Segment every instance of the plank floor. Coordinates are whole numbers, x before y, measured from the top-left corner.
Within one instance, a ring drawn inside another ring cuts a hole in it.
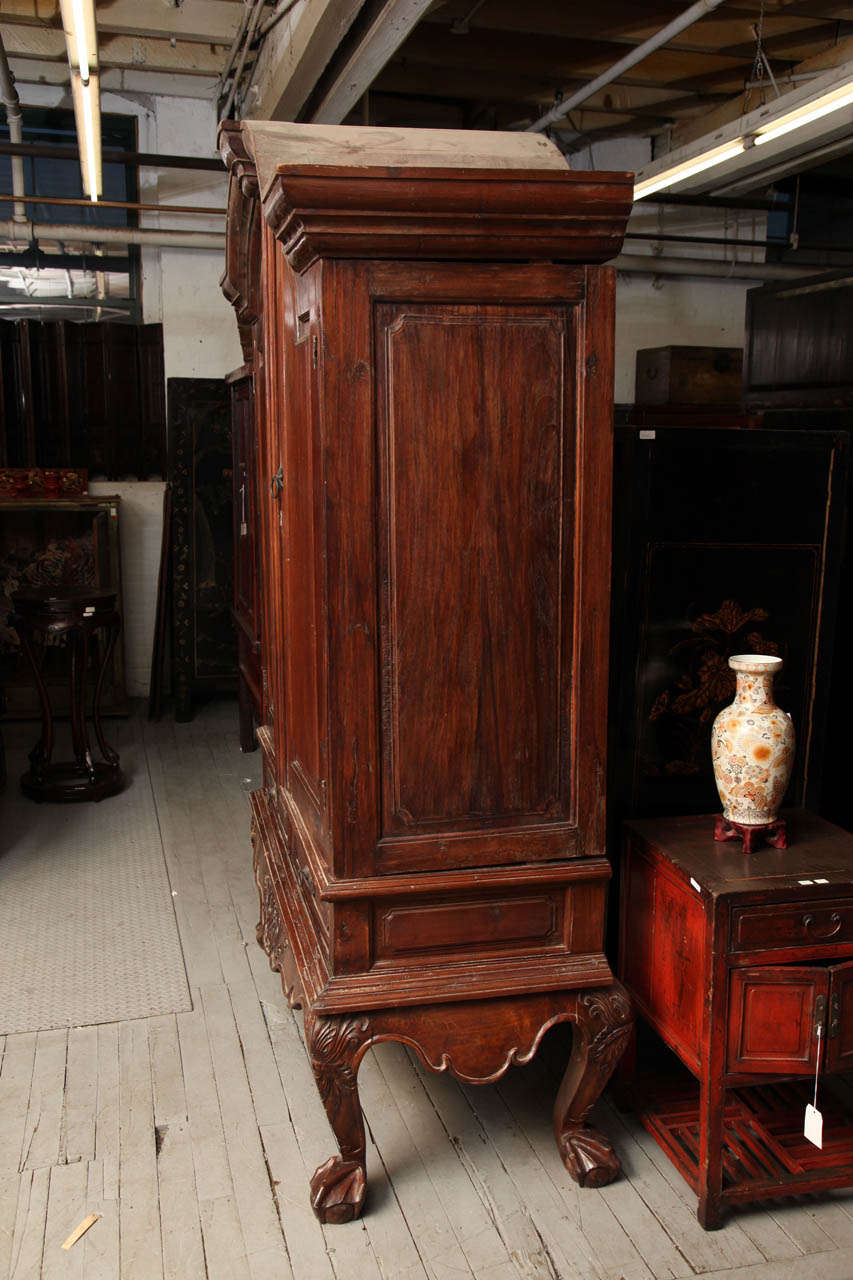
[[[192,1011],[127,1022],[0,1037],[0,1275],[19,1280],[204,1280],[651,1280],[698,1275],[736,1280],[853,1280],[853,1191],[741,1210],[717,1233],[700,1230],[692,1193],[644,1130],[603,1101],[595,1119],[616,1142],[627,1175],[603,1190],[578,1190],[561,1165],[550,1132],[550,1109],[567,1043],[567,1028],[554,1028],[532,1066],[513,1070],[495,1087],[471,1088],[427,1072],[402,1047],[385,1044],[367,1054],[359,1076],[369,1138],[367,1214],[357,1223],[323,1229],[308,1207],[307,1177],[335,1148],[305,1055],[300,1015],[290,1012],[255,938],[257,903],[250,862],[247,793],[256,782],[259,760],[237,748],[236,703],[223,699],[202,709],[191,724],[150,724],[140,717],[110,724],[116,744],[142,738],[194,1005]],[[102,1217],[68,1252],[59,1245],[90,1212]],[[10,733],[31,735],[32,726],[9,726]]]

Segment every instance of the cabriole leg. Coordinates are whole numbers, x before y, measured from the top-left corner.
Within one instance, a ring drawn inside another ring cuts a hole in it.
[[[309,1054],[318,1089],[341,1153],[333,1156],[316,1170],[310,1183],[311,1205],[322,1223],[343,1223],[358,1217],[363,1205],[366,1183],[365,1150],[365,1133],[357,1085],[358,1064],[370,1037],[369,1022],[366,1017],[315,1016],[306,1010],[305,1029]]]
[[[633,1025],[633,1016],[629,998],[622,985],[615,981],[611,986],[578,993],[573,1019],[573,1042],[570,1060],[558,1093],[554,1111],[554,1132],[560,1154],[570,1174],[582,1186],[599,1187],[613,1181],[620,1171],[620,1163],[608,1138],[586,1124],[587,1117],[602,1092],[630,1038]]]

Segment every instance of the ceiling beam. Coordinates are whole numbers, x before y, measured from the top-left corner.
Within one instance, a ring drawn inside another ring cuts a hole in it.
[[[138,71],[165,71],[188,75],[217,75],[221,69],[227,50],[226,46],[178,41],[173,45],[170,40],[98,35],[99,68],[104,69],[113,67]],[[44,27],[9,26],[3,20],[0,24],[0,32],[9,57],[65,64],[66,76],[68,71],[66,42],[62,31]]]
[[[269,31],[259,53],[252,77],[255,102],[248,98],[244,114],[259,119],[294,120],[349,29],[362,4],[362,0],[301,0]]]
[[[97,7],[97,28],[100,36],[112,34],[146,38],[176,39],[205,44],[230,44],[235,37],[243,6],[228,0],[182,0],[179,5],[167,4],[160,0],[111,0],[110,4]],[[58,0],[2,0],[2,16],[4,24],[63,30]]]
[[[365,26],[346,55],[310,116],[311,121],[318,123],[340,124],[371,85],[379,73],[407,39],[431,4],[433,0],[387,0]]]
[[[754,90],[736,96],[699,120],[686,121],[673,131],[672,148],[681,147],[703,136],[714,132],[762,104],[762,93]],[[849,62],[853,73],[853,36],[839,42],[832,50],[824,51],[798,64],[794,72],[826,71]],[[766,100],[772,100],[772,90],[765,93]]]

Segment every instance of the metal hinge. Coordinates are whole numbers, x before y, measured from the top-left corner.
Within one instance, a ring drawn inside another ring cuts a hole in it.
[[[830,1003],[830,1007],[828,1033],[829,1038],[837,1037],[841,1031],[841,1001],[839,993],[835,992],[831,996]]]
[[[817,996],[815,1001],[814,1024],[814,1034],[817,1035],[819,1031],[823,1034],[825,1028],[827,1000],[825,995],[822,994]]]

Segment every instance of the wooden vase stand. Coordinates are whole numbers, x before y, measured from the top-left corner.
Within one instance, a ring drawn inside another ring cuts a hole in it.
[[[294,951],[302,946],[298,932],[291,937],[282,917],[287,917],[287,905],[281,904],[258,843],[254,870],[261,900],[257,939],[269,958],[271,968],[280,973],[283,989],[292,1007],[304,1007],[305,1039],[315,1080],[340,1152],[319,1166],[310,1181],[310,1200],[316,1216],[324,1223],[344,1223],[359,1216],[366,1191],[365,1134],[357,1082],[358,1067],[369,1047],[383,1041],[397,1041],[413,1048],[425,1066],[434,1072],[447,1072],[466,1084],[492,1084],[512,1066],[530,1063],[548,1029],[566,1020],[574,1024],[571,1056],[554,1105],[553,1130],[562,1161],[574,1180],[583,1187],[601,1187],[617,1178],[621,1165],[607,1136],[585,1123],[615,1068],[633,1031],[632,1004],[621,984],[516,996],[348,1011],[338,1014],[319,1012],[305,996]]]
[[[118,755],[105,739],[99,710],[105,675],[120,631],[120,616],[116,608],[116,592],[92,587],[59,586],[25,589],[12,596],[14,611],[12,618],[33,675],[41,706],[41,735],[29,754],[30,768],[20,779],[22,793],[38,802],[99,801],[122,790],[124,782]],[[43,672],[44,646],[47,637],[63,637],[70,650],[70,712],[73,761],[52,761],[55,733],[53,707]],[[99,629],[107,633],[98,664],[91,713],[92,724],[102,760],[94,760],[86,720],[86,680],[89,654]]]
[[[765,842],[775,849],[787,849],[787,824],[785,819],[777,819],[769,823],[752,825],[739,823],[728,819],[721,813],[715,816],[714,838],[716,842],[726,842],[736,840],[742,840],[744,854],[752,854]]]

